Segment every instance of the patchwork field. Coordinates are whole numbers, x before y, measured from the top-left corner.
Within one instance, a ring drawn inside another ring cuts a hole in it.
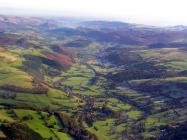
[[[0,139],[7,140],[45,140],[150,140],[182,140],[187,138],[186,132],[187,116],[187,57],[186,30],[171,29],[153,28],[115,22],[105,22],[99,21],[82,23],[78,21],[72,23],[66,27],[68,21],[56,18],[51,19],[43,18],[16,17],[0,16],[0,28],[3,29],[0,33]]]

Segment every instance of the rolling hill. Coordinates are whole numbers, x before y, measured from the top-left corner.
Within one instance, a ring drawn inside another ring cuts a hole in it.
[[[158,140],[182,140],[187,138],[186,130],[187,114],[187,28],[183,26],[168,27],[164,28],[112,21],[85,21],[62,18],[42,17],[29,17],[5,16],[1,15],[0,18],[0,139],[9,140],[9,139],[18,140],[42,140],[46,139],[51,140]]]

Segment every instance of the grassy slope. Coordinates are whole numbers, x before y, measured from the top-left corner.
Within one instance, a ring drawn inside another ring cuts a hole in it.
[[[104,121],[96,121],[93,126],[94,127],[86,127],[89,131],[96,134],[100,140],[110,140],[108,139],[118,140],[118,138],[114,135],[111,134],[112,130],[111,132],[111,128],[114,124],[115,119],[114,121],[114,119],[108,119]]]
[[[59,132],[60,127],[57,121],[54,116],[52,116],[48,117],[47,113],[39,113],[35,111],[19,109],[15,110],[17,116],[18,116],[21,120],[24,116],[31,115],[33,119],[29,120],[23,121],[25,123],[32,129],[37,132],[44,138],[50,138],[55,139],[53,140],[60,138],[58,139],[65,140],[71,140],[71,138],[67,135],[65,133]],[[49,128],[48,126],[50,125],[54,127],[53,128]]]

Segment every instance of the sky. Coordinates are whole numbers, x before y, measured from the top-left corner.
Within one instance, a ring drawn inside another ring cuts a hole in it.
[[[187,0],[0,0],[0,14],[6,14],[13,15],[11,14],[23,15],[29,15],[34,16],[39,15],[39,16],[43,15],[58,16],[66,16],[88,18],[95,18],[111,20],[115,20],[134,23],[150,25],[159,26],[183,25],[187,25]]]

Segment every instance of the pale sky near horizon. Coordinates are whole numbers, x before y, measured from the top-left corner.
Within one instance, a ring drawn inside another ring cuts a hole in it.
[[[0,14],[9,14],[38,15],[43,15],[66,16],[85,17],[107,19],[112,19],[141,24],[154,25],[160,26],[175,25],[187,25],[187,0],[0,0]]]

